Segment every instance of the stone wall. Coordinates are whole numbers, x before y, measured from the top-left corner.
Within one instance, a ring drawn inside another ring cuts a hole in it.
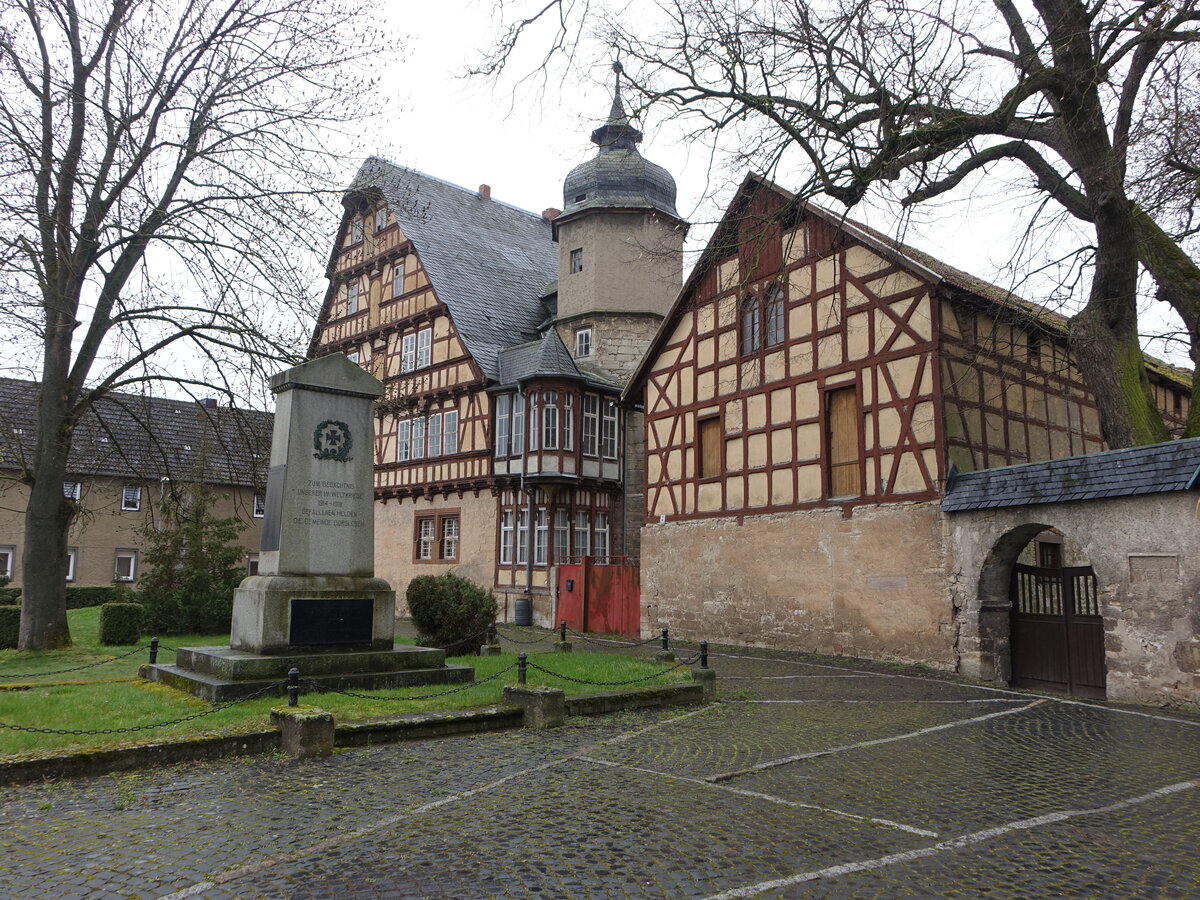
[[[1195,601],[1200,592],[1200,557],[1190,550],[1197,545],[1196,494],[1181,492],[1132,497],[956,513],[948,515],[948,539],[954,561],[951,576],[951,599],[958,613],[960,672],[1001,683],[1010,678],[1008,573],[1026,541],[1044,527],[1058,527],[1096,571],[1104,620],[1108,699],[1157,704],[1196,704],[1200,683],[1200,612]]]
[[[648,526],[641,532],[643,632],[646,636],[665,626],[680,638],[918,662],[945,669],[953,669],[953,611],[947,599],[943,520],[936,504],[914,503],[855,508],[848,519],[840,509],[820,509],[738,518],[732,517]]]

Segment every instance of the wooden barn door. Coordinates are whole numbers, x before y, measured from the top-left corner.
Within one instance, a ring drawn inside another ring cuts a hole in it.
[[[1012,583],[1011,643],[1012,683],[1016,686],[1063,692],[1082,697],[1104,699],[1106,695],[1103,618],[1100,614],[1096,576],[1090,567],[1046,568],[1015,564]]]

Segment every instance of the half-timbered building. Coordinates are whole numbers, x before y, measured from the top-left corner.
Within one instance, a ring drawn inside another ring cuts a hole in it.
[[[681,249],[686,226],[675,210],[675,182],[665,170],[640,156],[641,135],[626,118],[618,88],[608,120],[591,134],[598,153],[566,175],[563,209],[534,214],[495,200],[486,184],[472,191],[373,157],[364,164],[344,197],[345,212],[329,265],[330,288],[311,344],[310,357],[342,351],[384,382],[373,447],[376,463],[376,571],[402,591],[412,576],[452,571],[496,589],[505,618],[531,618],[550,622],[552,567],[565,556],[634,556],[644,511],[641,486],[642,430],[639,409],[620,404],[620,393],[681,286]]]
[[[626,398],[644,397],[646,434],[646,524],[641,541],[643,629],[667,623],[678,636],[924,662],[952,669],[956,662],[956,615],[949,588],[956,574],[939,502],[951,473],[1060,458],[1104,449],[1096,406],[1067,350],[1065,319],[754,177],[747,177],[626,390]],[[1148,365],[1152,388],[1170,426],[1181,429],[1188,413],[1189,378],[1163,364]]]

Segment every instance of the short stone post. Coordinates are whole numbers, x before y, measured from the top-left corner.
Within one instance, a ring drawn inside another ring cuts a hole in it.
[[[495,623],[489,623],[487,627],[486,643],[480,647],[480,655],[485,656],[496,655],[500,655],[502,651],[498,639]]]
[[[571,643],[567,641],[567,622],[563,620],[560,624],[560,640],[554,644],[556,652],[569,652],[573,649]]]
[[[691,670],[691,676],[693,681],[699,683],[702,687],[702,701],[706,703],[714,702],[717,698],[716,691],[716,671],[710,668],[695,668]]]
[[[321,757],[331,755],[334,747],[335,724],[333,713],[314,707],[272,707],[270,723],[281,730],[281,750],[294,758]]]
[[[661,631],[661,649],[657,651],[654,657],[656,661],[667,663],[676,661],[675,654],[669,648],[669,635],[668,628],[664,627]]]
[[[506,703],[521,707],[523,711],[523,727],[528,728],[544,729],[560,727],[565,723],[565,692],[561,689],[539,686],[505,686],[503,690],[503,698]]]

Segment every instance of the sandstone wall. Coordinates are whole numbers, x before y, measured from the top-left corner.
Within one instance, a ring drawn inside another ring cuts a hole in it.
[[[648,526],[641,532],[643,633],[648,635],[665,626],[680,638],[919,662],[946,669],[953,668],[953,611],[947,598],[943,523],[936,504],[916,503],[855,508],[849,519],[838,509],[807,510],[743,518],[722,518]]]

